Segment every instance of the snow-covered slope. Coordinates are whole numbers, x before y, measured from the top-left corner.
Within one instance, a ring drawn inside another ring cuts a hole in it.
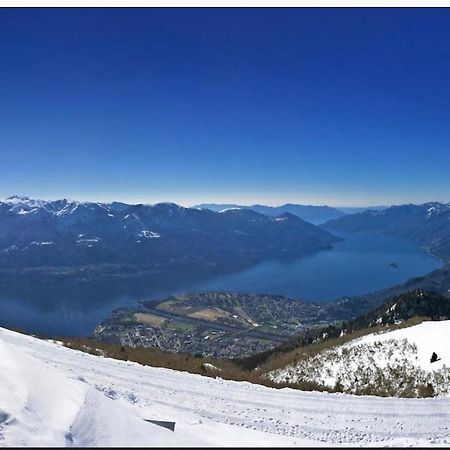
[[[163,369],[147,367],[91,355],[65,348],[56,343],[43,341],[0,328],[0,445],[74,445],[80,447],[102,445],[213,445],[244,446],[353,444],[358,445],[405,445],[450,444],[450,398],[420,399],[387,399],[346,395],[296,391],[291,389],[276,390],[248,383],[226,381]],[[175,433],[147,422],[142,419],[176,421]]]
[[[341,386],[345,392],[359,393],[372,392],[377,388],[389,395],[401,395],[420,395],[419,386],[432,385],[435,393],[450,394],[450,321],[425,321],[417,325],[382,333],[370,334],[301,361],[294,365],[271,372],[268,377],[277,382],[290,382],[313,381],[329,387]],[[431,362],[432,352],[437,353],[438,361]]]
[[[1,376],[0,399],[0,443],[10,446],[53,446],[74,445],[79,446],[102,445],[138,445],[145,442],[159,445],[179,443],[176,436],[162,428],[143,422],[137,413],[125,404],[119,404],[85,383],[51,369],[46,365],[20,352],[13,346],[0,342],[0,370]]]
[[[450,368],[450,320],[444,321],[426,321],[416,325],[380,334],[373,334],[365,336],[349,344],[350,348],[363,344],[368,345],[372,345],[378,342],[382,343],[391,340],[401,341],[406,340],[418,349],[411,361],[414,365],[429,372],[435,371],[445,367]],[[429,362],[433,351],[442,359],[433,363]]]

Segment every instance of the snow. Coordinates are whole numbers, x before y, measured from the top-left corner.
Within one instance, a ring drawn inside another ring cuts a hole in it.
[[[12,245],[8,247],[0,251],[4,252],[7,252],[14,251],[18,250],[18,247],[16,245]]]
[[[218,213],[224,213],[228,211],[233,211],[240,210],[243,208],[236,207],[232,207],[230,208],[226,208],[218,211]]]
[[[22,208],[20,208],[17,212],[18,215],[26,215],[36,211],[36,209],[35,208],[30,210],[26,210]],[[14,209],[14,207],[10,209],[11,213]]]
[[[1,375],[0,408],[2,412],[3,422],[0,429],[0,435],[8,446],[33,445],[64,445],[66,431],[75,420],[84,400],[86,387],[80,383],[76,383],[59,375],[53,371],[48,370],[40,363],[18,352],[12,347],[0,341],[0,367]]]
[[[12,207],[8,211],[24,216],[44,210],[48,213],[60,217],[69,216],[77,211],[82,206],[91,209],[98,207],[105,209],[110,217],[115,217],[111,214],[108,206],[102,203],[83,202],[66,199],[55,201],[40,200],[22,196],[12,196],[0,201],[0,202]]]
[[[450,398],[417,399],[380,398],[298,391],[286,388],[278,390],[243,382],[228,381],[159,368],[145,367],[135,363],[114,360],[65,348],[54,341],[45,341],[0,328],[0,438],[2,445],[43,446],[48,445],[85,447],[90,446],[143,446],[166,445],[200,446],[213,445],[236,446],[314,446],[339,445],[450,445]],[[142,419],[176,421],[175,433],[147,422]]]
[[[419,386],[430,383],[438,394],[450,395],[450,321],[427,321],[413,326],[380,333],[373,333],[320,353],[315,356],[301,360],[297,363],[268,373],[267,377],[278,383],[285,382],[315,382],[327,387],[334,387],[338,384],[343,387],[345,392],[356,393],[364,391],[371,386],[388,390],[389,395],[396,395],[407,387],[403,380],[410,379],[407,384],[418,393]],[[440,359],[432,364],[430,360],[434,351]]]
[[[368,335],[351,342],[347,347],[357,346],[363,344],[371,345],[377,342],[385,342],[388,340],[393,339],[397,341],[401,341],[405,339],[411,344],[417,346],[417,359],[414,360],[414,364],[424,370],[429,371],[434,371],[445,367],[450,367],[450,320],[444,321],[431,321],[423,322],[417,325],[392,331],[385,333]],[[441,360],[433,363],[429,362],[433,352],[437,353]]]
[[[63,208],[56,212],[56,215],[59,216],[69,215],[72,214],[79,208],[80,204],[79,202],[68,202]]]
[[[84,238],[76,240],[77,243],[79,244],[83,244],[96,243],[100,241],[100,238],[96,237],[92,238]]]
[[[34,208],[43,206],[46,202],[44,200],[34,199],[24,196],[19,196],[16,195],[9,197],[1,201],[3,203],[14,206],[22,206],[30,208]]]
[[[223,370],[217,367],[212,364],[208,363],[204,363],[202,364],[205,369],[212,371],[220,372]]]
[[[432,216],[440,214],[449,210],[450,208],[450,203],[446,202],[434,202],[430,203],[424,205],[429,206],[426,211],[427,213],[427,217],[429,220]]]
[[[146,230],[141,230],[143,231],[139,232],[138,236],[143,237],[148,239],[155,238],[159,238],[161,237],[160,234],[157,233],[152,231]]]

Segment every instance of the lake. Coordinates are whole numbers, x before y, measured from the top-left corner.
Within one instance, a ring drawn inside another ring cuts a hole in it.
[[[355,234],[346,237],[330,250],[325,250],[291,261],[265,261],[242,271],[221,276],[202,282],[186,283],[173,289],[159,286],[147,286],[142,296],[124,292],[111,285],[79,288],[75,286],[65,286],[62,281],[56,290],[43,286],[37,286],[35,292],[27,286],[27,295],[0,295],[0,326],[23,329],[28,332],[52,336],[73,335],[89,335],[100,321],[109,316],[112,310],[121,306],[133,305],[142,299],[163,298],[174,293],[208,290],[221,290],[275,294],[279,294],[308,301],[327,302],[346,296],[355,296],[371,292],[403,282],[410,278],[427,273],[442,266],[439,260],[429,255],[413,242],[390,236],[367,234]]]
[[[279,294],[314,302],[329,302],[345,296],[356,296],[371,292],[403,282],[410,278],[424,274],[442,266],[438,259],[429,255],[414,242],[390,236],[370,234],[355,234],[345,237],[344,241],[334,245],[333,250],[326,250],[288,262],[266,261],[235,274],[223,276],[207,282],[197,284],[194,290],[229,290],[246,292]]]

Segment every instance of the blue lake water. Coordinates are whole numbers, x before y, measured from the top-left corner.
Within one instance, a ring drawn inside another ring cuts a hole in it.
[[[202,282],[187,283],[174,289],[149,288],[143,298],[116,292],[108,287],[93,287],[93,292],[75,294],[72,287],[65,290],[64,285],[60,285],[57,296],[40,292],[39,299],[29,295],[26,300],[16,296],[0,296],[0,326],[19,327],[31,332],[52,335],[89,335],[97,323],[109,315],[117,307],[136,304],[140,300],[165,297],[171,294],[207,290],[222,290],[274,294],[279,294],[308,301],[327,302],[346,296],[355,296],[371,292],[403,282],[413,277],[425,274],[442,266],[441,262],[427,253],[412,242],[394,237],[379,235],[357,234],[348,237],[330,250],[324,250],[311,255],[287,262],[275,261],[266,261],[236,273],[222,276]],[[396,263],[397,267],[392,267],[390,263]]]
[[[390,236],[367,234],[356,234],[347,237],[330,250],[326,250],[288,262],[267,261],[235,274],[223,276],[194,286],[195,290],[227,290],[247,292],[278,294],[315,302],[327,302],[346,296],[356,296],[371,292],[403,282],[410,278],[424,274],[442,266],[441,262],[428,254],[414,243],[410,241]],[[390,263],[396,263],[398,267],[392,267]]]

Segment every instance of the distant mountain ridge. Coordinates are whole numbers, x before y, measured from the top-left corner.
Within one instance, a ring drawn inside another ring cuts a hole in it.
[[[335,208],[327,206],[301,205],[288,203],[277,207],[275,207],[257,204],[248,206],[233,204],[202,204],[194,206],[194,208],[207,209],[218,212],[230,209],[249,209],[268,216],[277,216],[286,212],[297,216],[306,221],[316,225],[323,223],[329,220],[345,216],[345,213]]]
[[[390,206],[386,205],[375,205],[377,206],[357,207],[353,207],[347,206],[341,207],[337,207],[338,210],[341,211],[347,215],[359,213],[364,212],[370,210],[383,210],[388,208]]]
[[[105,264],[137,266],[159,271],[165,268],[186,266],[192,269],[199,266],[215,268],[232,264],[247,264],[268,257],[302,254],[331,245],[339,240],[328,232],[308,223],[289,213],[271,217],[249,210],[231,210],[221,213],[184,207],[171,203],[129,205],[117,202],[110,204],[91,202],[80,202],[66,199],[50,201],[14,196],[0,202],[0,268],[15,268],[53,266],[78,266]]]
[[[386,233],[414,240],[434,254],[448,261],[450,257],[450,203],[430,202],[418,205],[410,204],[395,206],[379,211],[372,210],[335,219],[328,221],[321,226],[330,232],[343,233],[369,232]]]

